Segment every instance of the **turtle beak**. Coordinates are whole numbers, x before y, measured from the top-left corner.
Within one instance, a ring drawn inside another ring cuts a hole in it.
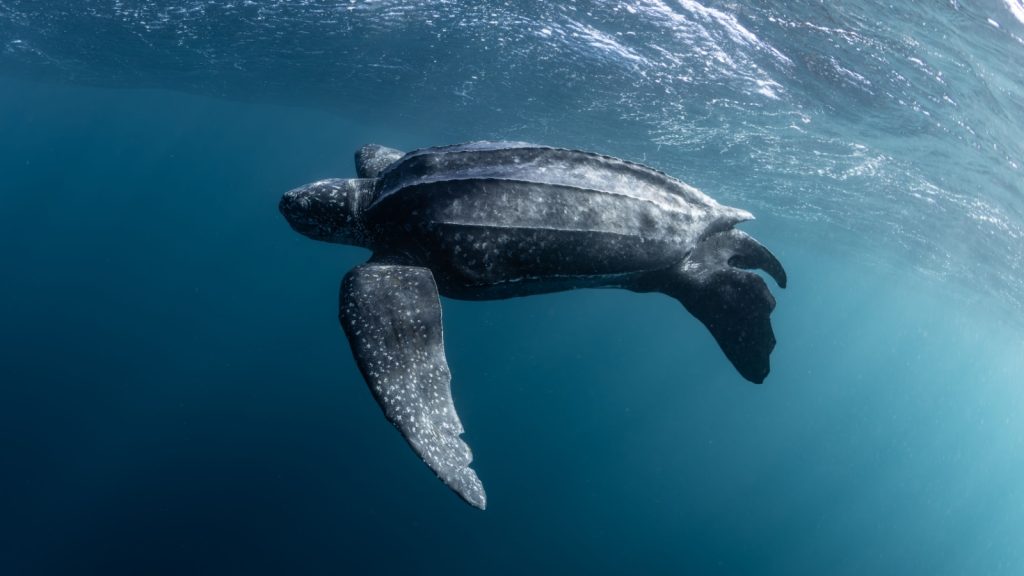
[[[300,208],[299,193],[301,188],[286,192],[282,197],[279,203],[279,210],[286,219],[291,222],[293,214]]]
[[[311,183],[294,189],[284,194],[279,203],[279,210],[294,230],[312,239],[330,241],[345,216],[346,206],[344,188],[330,179]]]
[[[307,185],[290,191],[284,194],[279,203],[279,210],[294,230],[309,237],[315,229],[315,221],[311,217],[312,196]]]

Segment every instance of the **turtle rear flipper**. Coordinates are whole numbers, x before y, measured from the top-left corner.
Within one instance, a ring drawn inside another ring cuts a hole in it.
[[[776,303],[764,280],[748,269],[763,269],[784,289],[787,282],[786,272],[772,253],[748,235],[738,230],[729,230],[708,237],[699,243],[683,262],[646,279],[638,291],[660,291],[679,300],[685,308],[707,327],[727,357],[745,379],[761,384],[770,371],[770,356],[776,342],[770,319]]]

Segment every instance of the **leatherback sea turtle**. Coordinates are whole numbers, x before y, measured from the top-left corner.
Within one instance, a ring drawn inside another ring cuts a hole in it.
[[[347,273],[341,285],[339,317],[359,367],[379,405],[415,451],[440,478],[470,505],[485,508],[484,488],[470,465],[472,452],[460,436],[464,430],[452,402],[449,368],[445,357],[439,296],[472,300],[498,299],[590,287],[622,288],[638,292],[662,292],[677,299],[708,328],[726,355],[743,377],[758,384],[766,377],[775,340],[769,317],[776,303],[762,278],[748,269],[763,269],[783,288],[787,279],[781,264],[767,249],[733,225],[754,218],[746,211],[724,206],[693,187],[646,166],[599,154],[513,142],[479,142],[422,149],[407,153],[371,144],[356,151],[357,179],[323,179],[285,193],[279,208],[294,230],[316,240],[367,247],[373,251],[372,259]]]

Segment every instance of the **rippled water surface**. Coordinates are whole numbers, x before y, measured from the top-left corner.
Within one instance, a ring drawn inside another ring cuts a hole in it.
[[[0,2],[1,64],[10,73],[54,80],[122,87],[159,87],[237,98],[314,106],[431,135],[428,143],[481,138],[521,138],[603,151],[647,161],[730,199],[818,230],[843,229],[842,241],[858,252],[884,246],[907,264],[931,274],[967,281],[1020,306],[1024,303],[1022,148],[1024,25],[1020,1],[959,3],[692,2],[361,2],[291,1],[189,2],[4,0]]]
[[[728,2],[681,0],[525,2],[258,0],[0,0],[0,248],[9,274],[0,287],[2,434],[9,513],[0,526],[0,573],[421,573],[1024,574],[1023,422],[1024,324],[1024,4],[1019,0],[904,2]],[[351,152],[368,140],[406,149],[478,139],[514,139],[597,151],[650,164],[758,217],[744,227],[779,254],[792,278],[773,318],[780,341],[767,384],[757,389],[741,382],[700,327],[669,301],[592,291],[482,304],[445,302],[445,323],[457,403],[492,504],[486,514],[464,509],[410,454],[366,393],[335,322],[337,282],[366,253],[312,243],[293,234],[275,211],[280,192],[318,177],[352,177]]]

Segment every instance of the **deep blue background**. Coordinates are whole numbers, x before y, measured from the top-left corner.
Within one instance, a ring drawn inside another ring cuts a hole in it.
[[[1024,6],[1020,0],[962,2],[637,0],[440,2],[300,0],[0,0],[0,576],[87,574],[402,574],[997,575],[1024,575],[1024,111]],[[486,513],[469,508],[432,476],[383,417],[357,372],[336,317],[338,283],[367,252],[312,242],[292,232],[275,208],[283,191],[318,178],[353,176],[352,151],[369,141],[407,149],[477,139],[514,139],[581,148],[646,162],[758,217],[742,226],[780,256],[791,277],[773,318],[779,342],[767,383],[757,387],[739,378],[702,326],[669,297],[612,291],[584,291],[495,302],[443,302],[455,401],[489,499]]]
[[[587,291],[488,303],[444,301],[446,337],[456,401],[490,499],[486,513],[470,509],[433,478],[381,415],[356,370],[336,319],[336,288],[345,271],[367,256],[363,250],[314,243],[293,233],[275,209],[282,191],[315,178],[352,175],[351,151],[368,140],[405,148],[433,144],[428,135],[316,111],[136,90],[107,90],[5,80],[0,83],[0,253],[5,271],[0,289],[0,459],[0,572],[7,574],[667,573],[718,574],[1021,574],[1024,511],[1021,324],[963,289],[907,271],[880,246],[872,255],[834,250],[769,216],[745,226],[783,259],[792,278],[774,316],[779,343],[768,382],[758,388],[737,376],[699,323],[667,297],[610,291]]]

